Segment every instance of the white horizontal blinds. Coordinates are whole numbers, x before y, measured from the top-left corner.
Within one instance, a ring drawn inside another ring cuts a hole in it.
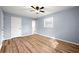
[[[48,17],[50,18],[45,18],[44,21],[44,27],[47,28],[53,28],[53,17]]]
[[[34,34],[36,29],[36,24],[35,20],[32,20],[32,34]]]
[[[11,16],[11,38],[14,37],[22,36],[21,35],[21,27],[22,29],[21,24],[21,19],[22,18],[18,17]]]

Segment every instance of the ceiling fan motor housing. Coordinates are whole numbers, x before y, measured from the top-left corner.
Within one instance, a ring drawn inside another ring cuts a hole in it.
[[[39,10],[39,8],[40,7],[36,6],[36,10]]]

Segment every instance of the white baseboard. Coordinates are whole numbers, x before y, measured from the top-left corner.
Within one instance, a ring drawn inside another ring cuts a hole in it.
[[[2,40],[6,40],[14,38],[21,37],[33,35],[34,34],[27,34],[25,35],[24,35],[13,37],[7,38]]]
[[[34,34],[28,34],[26,35],[22,35],[18,37],[20,37],[29,36]]]
[[[11,38],[12,37],[0,40],[0,50],[2,46],[2,42],[5,40],[13,39]],[[21,37],[33,35],[34,34],[27,34],[29,35],[24,35],[18,36],[16,37]],[[14,36],[13,38],[15,38]]]
[[[38,33],[34,33],[40,35],[47,37],[58,40],[62,41],[73,44],[78,45],[79,45],[79,43],[72,42],[65,40],[54,37],[53,37],[46,35]],[[30,34],[28,35],[23,35],[18,37],[20,37],[29,36],[34,34]],[[0,43],[0,48],[1,48],[3,40],[1,40]],[[11,38],[6,38],[8,39],[4,39],[4,40],[13,39]]]
[[[77,43],[65,40],[54,37],[53,37],[46,35],[37,33],[35,34],[41,35],[47,37],[58,40],[62,41],[73,44],[78,45],[79,45],[79,43]]]

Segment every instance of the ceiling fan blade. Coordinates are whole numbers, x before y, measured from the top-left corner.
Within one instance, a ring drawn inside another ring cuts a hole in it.
[[[44,7],[39,8],[42,9],[44,9]]]
[[[44,13],[46,11],[39,11]]]
[[[35,9],[34,5],[33,7],[32,5],[31,7]]]

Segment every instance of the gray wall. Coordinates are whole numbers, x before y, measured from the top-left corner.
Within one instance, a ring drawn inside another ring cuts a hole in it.
[[[44,17],[40,18],[37,19],[36,23],[37,33],[38,33],[50,36],[58,38],[69,41],[79,43],[79,23],[78,25],[79,21],[79,7],[75,7],[70,9],[65,10],[52,14],[49,16]],[[49,17],[53,17],[54,21],[54,28],[50,29],[44,28],[44,19]]]
[[[4,12],[4,39],[7,39],[11,37],[11,16],[16,16],[21,17],[22,21],[22,35],[28,35],[32,34],[32,24],[31,26],[32,22],[32,19],[27,17],[20,16],[7,13]]]
[[[0,40],[1,38],[1,8],[0,10]]]
[[[4,39],[10,38],[11,36],[11,16],[9,14],[5,13],[4,14]]]
[[[2,9],[0,7],[0,40],[4,38],[2,38],[3,34],[2,35],[3,28],[2,22],[3,20],[3,15],[4,17]]]

